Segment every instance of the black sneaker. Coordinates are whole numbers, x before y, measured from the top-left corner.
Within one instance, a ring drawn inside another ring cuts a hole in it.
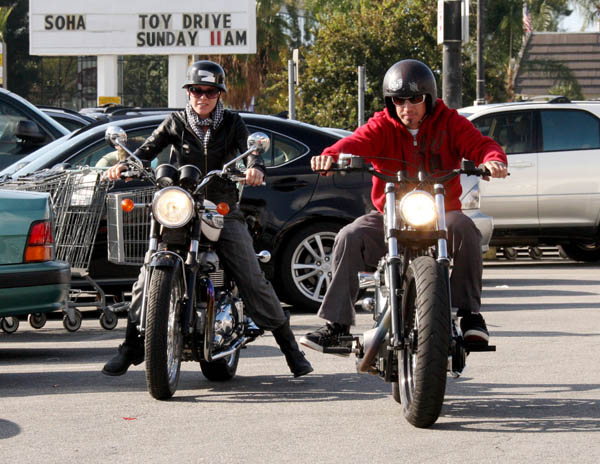
[[[459,310],[459,315],[463,315],[460,324],[460,325],[464,340],[469,343],[482,344],[488,344],[489,340],[489,333],[484,318],[478,313],[474,313],[466,312],[463,314]]]
[[[305,335],[300,338],[300,344],[317,351],[335,354],[342,356],[349,356],[352,345],[352,341],[340,341],[339,336],[350,335],[349,326],[336,323],[327,323],[326,325],[315,331]]]

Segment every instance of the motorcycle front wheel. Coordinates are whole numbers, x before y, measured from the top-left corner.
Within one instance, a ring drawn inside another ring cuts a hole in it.
[[[417,427],[422,428],[428,427],[435,423],[441,411],[445,393],[450,331],[450,305],[448,298],[446,270],[431,257],[424,256],[416,259],[410,264],[403,285],[404,295],[402,306],[405,335],[408,342],[406,348],[398,353],[399,388],[404,415],[408,422]]]
[[[184,288],[181,273],[170,267],[168,268],[154,268],[151,274],[149,285],[149,292],[146,322],[145,345],[145,354],[146,380],[149,393],[156,399],[162,400],[171,398],[176,391],[180,373],[183,342],[182,323],[181,323]]]

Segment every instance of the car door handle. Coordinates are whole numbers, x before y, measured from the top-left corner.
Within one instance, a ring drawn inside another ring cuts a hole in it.
[[[308,186],[308,181],[299,180],[295,178],[289,178],[287,179],[283,179],[278,181],[271,184],[273,189],[280,190],[291,190]]]
[[[535,165],[531,162],[523,161],[516,161],[518,162],[513,162],[509,163],[509,169],[512,168],[521,168],[532,167]]]

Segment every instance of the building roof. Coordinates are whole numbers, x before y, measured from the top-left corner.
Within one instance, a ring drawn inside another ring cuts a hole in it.
[[[515,79],[514,88],[515,94],[527,97],[538,95],[548,94],[550,89],[557,84],[559,80],[556,76],[556,67],[552,74],[542,71],[539,64],[552,62],[561,64],[569,68],[572,74],[577,80],[585,99],[595,99],[600,98],[600,33],[596,32],[567,33],[547,32],[533,32],[529,37],[522,54],[522,58]]]

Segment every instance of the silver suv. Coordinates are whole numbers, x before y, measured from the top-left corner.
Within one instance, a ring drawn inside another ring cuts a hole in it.
[[[497,141],[507,152],[510,176],[503,181],[481,182],[481,210],[494,218],[494,229],[491,245],[502,246],[533,245],[560,245],[568,257],[577,261],[600,261],[600,101],[570,101],[564,97],[554,97],[547,100],[485,105],[463,108],[458,111],[468,118],[481,132]]]

